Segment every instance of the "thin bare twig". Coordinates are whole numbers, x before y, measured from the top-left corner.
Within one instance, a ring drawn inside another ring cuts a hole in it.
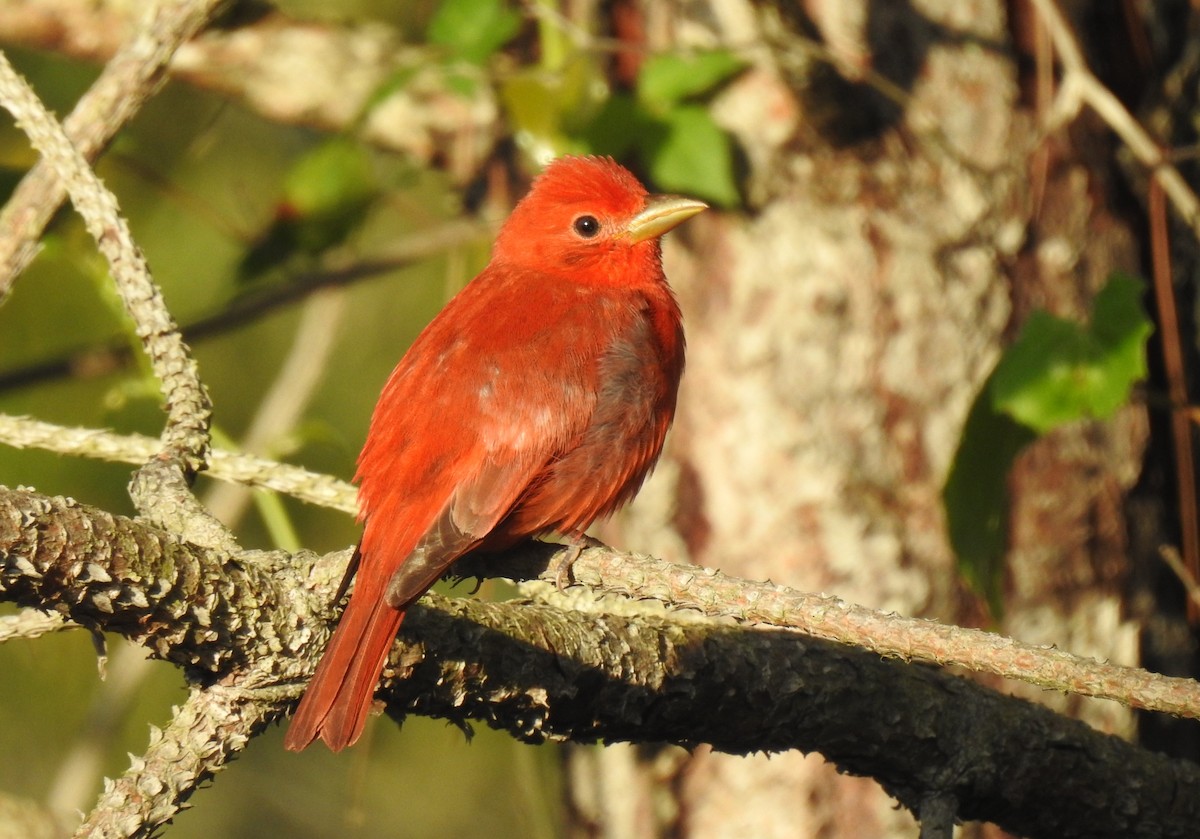
[[[1176,549],[1172,546],[1164,545],[1159,548],[1160,555],[1180,581],[1188,597],[1190,606],[1200,611],[1200,581],[1185,564]]]
[[[1200,200],[1188,185],[1182,175],[1152,137],[1129,112],[1115,95],[1097,79],[1088,66],[1075,36],[1054,0],[1030,0],[1032,6],[1046,28],[1063,68],[1063,77],[1057,101],[1051,110],[1050,125],[1054,127],[1064,124],[1076,116],[1084,104],[1092,108],[1126,145],[1137,160],[1147,168],[1171,201],[1176,211],[1200,238]]]
[[[280,492],[312,504],[352,514],[356,512],[356,489],[350,484],[330,476],[255,456],[213,449],[206,476],[220,480]],[[140,464],[153,457],[160,444],[156,439],[142,435],[121,435],[102,430],[66,427],[29,418],[0,414],[0,443],[20,448],[30,448],[114,462]]]
[[[1193,444],[1182,343],[1171,273],[1169,230],[1162,185],[1153,179],[1149,186],[1148,203],[1154,296],[1159,316],[1159,332],[1170,403],[1170,422],[1174,451],[1174,467],[1178,500],[1182,556],[1174,555],[1184,573],[1180,578],[1195,580],[1200,571],[1200,523],[1197,519],[1197,499]],[[1200,602],[1194,595],[1188,598],[1188,618],[1194,623],[1200,620]]]

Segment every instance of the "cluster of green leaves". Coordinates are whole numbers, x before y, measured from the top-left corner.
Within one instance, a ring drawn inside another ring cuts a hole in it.
[[[636,156],[656,183],[667,189],[691,194],[723,206],[734,206],[740,201],[734,175],[734,146],[728,134],[717,125],[703,100],[744,67],[744,61],[727,51],[719,50],[700,53],[652,56],[641,65],[634,94],[617,93],[610,97],[581,134],[589,150],[618,157]]]
[[[446,0],[439,5],[426,30],[426,38],[429,43],[439,47],[449,56],[476,64],[483,64],[518,33],[522,24],[522,16],[502,0]]]
[[[1143,286],[1138,279],[1115,273],[1095,298],[1090,323],[1077,323],[1038,310],[1030,316],[1016,342],[1007,350],[974,401],[943,494],[950,539],[966,580],[988,600],[994,616],[1002,614],[1003,559],[1007,544],[1008,496],[1006,479],[1017,456],[1030,442],[1060,426],[1081,419],[1107,419],[1128,400],[1131,387],[1146,374],[1145,343],[1153,328],[1141,305]]]
[[[577,46],[555,24],[542,22],[538,30],[539,64],[505,71],[499,88],[508,121],[519,142],[533,154],[594,153],[636,160],[658,188],[690,194],[726,207],[740,203],[734,175],[734,146],[728,134],[715,123],[704,100],[745,66],[743,61],[727,51],[718,50],[684,55],[661,55],[648,58],[641,67],[633,93],[613,93],[606,83],[601,57]],[[426,38],[449,60],[484,66],[522,30],[522,17],[504,0],[443,0],[426,28]]]

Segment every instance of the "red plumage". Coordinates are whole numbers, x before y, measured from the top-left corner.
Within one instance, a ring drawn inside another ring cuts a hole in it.
[[[300,751],[319,736],[335,752],[356,741],[362,732],[375,688],[407,606],[424,593],[459,556],[472,549],[498,550],[527,537],[553,531],[575,535],[634,496],[658,457],[674,412],[685,347],[679,310],[663,274],[658,236],[705,207],[701,202],[670,196],[651,196],[629,172],[608,158],[568,157],[551,163],[502,226],[487,268],[455,296],[419,336],[392,373],[377,404],[358,464],[360,518],[365,522],[355,586],[348,605],[287,732],[285,747]]]

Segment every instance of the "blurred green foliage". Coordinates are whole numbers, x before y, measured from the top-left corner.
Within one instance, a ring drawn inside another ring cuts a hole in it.
[[[622,158],[632,156],[641,162],[656,185],[664,189],[692,195],[725,207],[737,206],[740,199],[734,176],[734,147],[728,134],[717,125],[703,100],[744,67],[743,62],[731,53],[719,50],[700,54],[655,56],[642,63],[634,94],[617,93],[609,98],[579,134],[587,150]]]
[[[427,41],[442,48],[449,55],[475,63],[483,63],[518,32],[522,24],[521,16],[501,0],[444,0],[438,7],[426,31]]]
[[[333,247],[341,244],[361,226],[379,193],[375,184],[373,168],[368,152],[362,145],[346,137],[336,137],[319,144],[299,157],[285,176],[283,194],[276,206],[272,223],[253,239],[239,263],[238,273],[241,280],[252,280],[273,269],[292,265],[298,257],[316,257]]]
[[[1007,479],[1015,459],[1030,442],[1062,425],[1079,420],[1109,418],[1128,401],[1132,387],[1147,374],[1145,344],[1153,328],[1142,307],[1143,284],[1139,279],[1116,273],[1095,296],[1090,322],[1080,323],[1037,310],[1030,315],[1016,341],[1007,349],[973,403],[943,493],[950,539],[965,578],[987,600],[995,618],[1003,613],[1003,559],[1007,545],[1008,507]]]

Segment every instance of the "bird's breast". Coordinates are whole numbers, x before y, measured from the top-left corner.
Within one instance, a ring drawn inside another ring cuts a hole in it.
[[[540,472],[506,524],[513,533],[529,534],[546,531],[577,532],[616,509],[635,494],[659,456],[675,410],[678,385],[683,366],[683,338],[674,301],[664,287],[662,296],[630,293],[596,302],[591,311],[605,338],[586,362],[587,408],[573,425],[577,430]],[[582,410],[568,398],[554,409],[570,413]]]

